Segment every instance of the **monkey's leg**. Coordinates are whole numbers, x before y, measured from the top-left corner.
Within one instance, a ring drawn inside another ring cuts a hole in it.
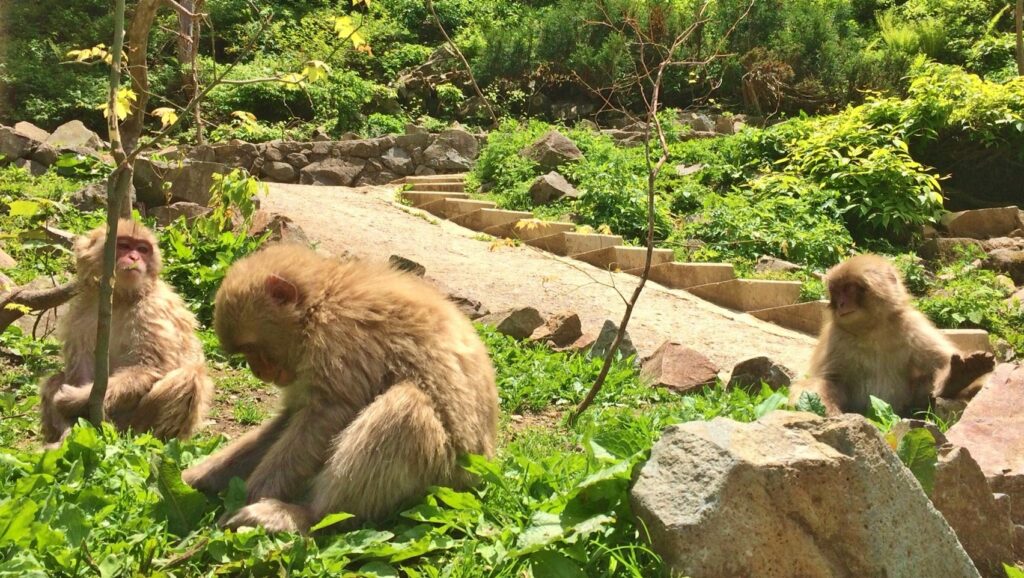
[[[55,399],[63,390],[72,386],[65,386],[65,374],[61,372],[52,376],[40,384],[40,397],[41,419],[43,442],[49,446],[57,445],[67,435],[78,416],[66,413],[61,406]]]
[[[128,420],[129,425],[137,432],[150,430],[158,439],[185,438],[192,434],[199,425],[210,404],[213,386],[202,365],[195,365],[174,370],[155,383],[150,391],[141,398]]]
[[[340,511],[352,513],[362,520],[378,520],[394,513],[402,505],[423,495],[429,486],[459,484],[469,479],[456,464],[456,455],[447,431],[434,410],[432,400],[414,384],[405,382],[393,386],[362,411],[337,439],[332,453],[323,470],[316,478],[311,494],[310,519],[314,523],[328,513]]]
[[[288,423],[288,416],[279,415],[266,422],[258,428],[248,432],[244,435],[199,463],[185,470],[182,474],[183,481],[194,488],[207,493],[217,493],[226,489],[232,477],[248,478],[275,442],[279,439]]]

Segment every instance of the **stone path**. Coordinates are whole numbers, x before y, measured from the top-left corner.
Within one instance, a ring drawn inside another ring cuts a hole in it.
[[[621,295],[629,296],[638,278],[624,273],[613,273],[581,261],[562,257],[525,245],[513,247],[395,201],[397,186],[352,188],[293,185],[269,183],[270,191],[263,208],[290,216],[322,250],[338,254],[347,251],[362,257],[384,259],[395,253],[425,265],[428,277],[439,281],[456,294],[479,300],[492,311],[524,306],[536,307],[544,316],[569,310],[579,313],[585,333],[595,333],[606,318],[619,322],[624,307]],[[651,354],[665,340],[674,340],[699,350],[728,372],[736,362],[758,355],[768,356],[802,374],[814,343],[813,337],[758,320],[752,316],[713,305],[689,293],[649,282],[633,315],[628,332],[641,355]]]

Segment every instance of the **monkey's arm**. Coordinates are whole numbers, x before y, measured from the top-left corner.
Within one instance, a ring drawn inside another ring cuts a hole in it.
[[[306,406],[296,411],[280,437],[270,448],[247,482],[249,502],[255,502],[264,498],[274,498],[287,501],[295,498],[304,487],[323,466],[333,439],[354,417],[354,412],[346,407],[314,400]]]
[[[249,432],[199,463],[185,470],[182,475],[183,481],[195,488],[208,493],[217,493],[226,488],[233,477],[248,478],[272,445],[281,435],[289,421],[288,414],[281,414],[264,423],[260,427]]]
[[[162,373],[147,366],[138,365],[119,368],[110,375],[104,401],[104,408],[107,418],[115,422],[127,416],[160,377]],[[64,415],[71,415],[85,411],[94,384],[89,383],[80,386],[64,385],[54,396],[54,402]]]
[[[990,372],[994,369],[995,363],[994,355],[984,351],[976,351],[964,357],[959,353],[953,354],[950,361],[950,370],[948,376],[935,393],[935,397],[954,398],[981,376]]]

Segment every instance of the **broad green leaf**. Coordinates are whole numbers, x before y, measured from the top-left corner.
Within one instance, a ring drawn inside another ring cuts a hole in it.
[[[519,537],[516,546],[522,554],[530,553],[541,549],[564,537],[565,532],[559,516],[548,512],[535,511],[531,519],[530,524]]]
[[[459,510],[480,510],[482,506],[479,500],[473,494],[466,492],[458,492],[450,488],[444,487],[438,487],[433,492],[436,497],[450,507]]]
[[[809,391],[803,391],[798,398],[796,406],[797,410],[816,414],[823,417],[826,415],[826,408],[820,397],[817,393]]]
[[[754,416],[758,419],[771,412],[784,406],[787,401],[787,396],[779,392],[775,392],[756,406],[754,410]]]
[[[887,431],[899,421],[899,416],[896,415],[890,404],[874,396],[870,396],[870,405],[866,417],[877,424],[882,431]]]
[[[371,562],[361,567],[358,574],[360,577],[373,578],[397,578],[400,576],[398,572],[394,567],[382,562],[377,561],[375,562]]]
[[[1017,566],[1011,566],[1004,563],[1003,566],[1006,573],[1007,578],[1024,578],[1024,568]]]
[[[903,436],[897,447],[896,452],[903,464],[912,472],[919,482],[927,495],[930,495],[934,486],[934,480],[938,456],[934,436],[927,428],[917,428],[909,431]]]
[[[586,578],[586,574],[578,563],[560,552],[550,551],[541,551],[535,553],[530,556],[530,567],[534,578]]]
[[[32,525],[39,507],[35,501],[27,498],[8,498],[0,503],[0,549],[12,546],[27,547],[33,542]]]
[[[181,471],[177,464],[167,455],[156,455],[153,460],[152,468],[162,500],[159,508],[160,512],[167,520],[169,531],[177,535],[185,535],[194,529],[209,509],[206,497],[200,492],[185,484],[181,477]]]
[[[41,203],[33,201],[23,200],[16,200],[9,203],[9,212],[10,216],[30,217],[36,215],[41,210]]]
[[[343,512],[338,513],[333,513],[326,516],[313,526],[310,528],[310,532],[316,531],[333,525],[340,522],[355,517],[351,514]]]

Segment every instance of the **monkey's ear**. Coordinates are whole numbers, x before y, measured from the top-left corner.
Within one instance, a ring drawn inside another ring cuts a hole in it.
[[[283,278],[275,274],[270,274],[265,281],[265,290],[267,295],[277,303],[282,305],[289,304],[296,304],[299,300],[299,293],[297,288],[294,284]]]

